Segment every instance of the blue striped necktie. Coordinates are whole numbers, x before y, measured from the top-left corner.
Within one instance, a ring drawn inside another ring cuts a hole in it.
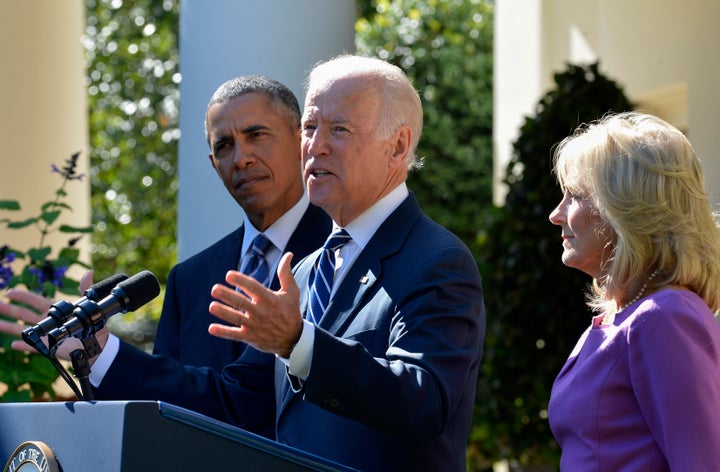
[[[256,280],[265,286],[269,286],[269,266],[265,255],[272,245],[272,243],[264,234],[260,233],[255,238],[252,243],[251,250],[247,263],[243,272]]]
[[[333,284],[335,271],[335,251],[349,242],[351,238],[345,230],[341,229],[332,233],[323,246],[323,249],[317,262],[314,271],[314,277],[310,277],[310,297],[308,314],[307,318],[317,325],[318,324],[329,302]]]

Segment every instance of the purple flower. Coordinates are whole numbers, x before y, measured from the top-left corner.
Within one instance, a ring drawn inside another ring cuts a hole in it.
[[[58,168],[56,164],[51,164],[51,168],[52,172],[58,173],[68,180],[75,180],[82,181],[84,177],[84,174],[75,174],[74,167],[67,167],[62,169]]]
[[[58,287],[58,288],[62,287],[62,281],[64,276],[68,269],[68,267],[66,266],[63,266],[56,268],[53,273],[52,283]]]
[[[15,259],[15,252],[7,252],[7,246],[0,247],[0,289],[3,289],[7,287],[11,278],[12,278],[14,274],[10,265]]]
[[[29,267],[29,270],[33,276],[37,279],[37,286],[33,291],[40,293],[42,290],[43,283],[49,282],[61,289],[63,278],[69,267],[65,266],[55,267],[51,261],[44,261],[41,267],[33,266]]]
[[[29,272],[37,279],[37,286],[34,290],[34,291],[39,292],[41,289],[41,287],[45,280],[45,275],[41,269],[35,266],[32,266],[28,268]]]
[[[52,171],[60,174],[67,180],[82,180],[84,174],[76,174],[77,161],[80,153],[78,152],[70,156],[70,158],[66,160],[65,165],[62,169],[58,168],[54,163],[51,166]]]

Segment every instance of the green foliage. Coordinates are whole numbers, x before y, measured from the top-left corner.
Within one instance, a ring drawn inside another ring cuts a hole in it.
[[[366,4],[357,6],[366,16],[356,22],[356,46],[359,53],[379,57],[397,65],[404,70],[422,96],[425,120],[418,155],[424,157],[424,167],[418,172],[411,173],[408,184],[429,216],[458,235],[471,249],[476,245],[478,228],[482,227],[483,212],[478,206],[489,205],[492,199],[492,1],[437,0],[378,0],[373,2],[376,11],[371,14]]]
[[[77,296],[79,282],[66,275],[67,270],[76,265],[89,269],[89,265],[79,260],[79,250],[74,247],[83,235],[92,232],[92,227],[74,227],[62,224],[58,221],[64,212],[73,210],[64,200],[66,196],[65,187],[67,183],[76,180],[82,180],[83,175],[75,173],[79,152],[67,159],[64,167],[52,166],[52,171],[60,175],[62,180],[52,199],[42,205],[38,216],[16,220],[7,217],[0,219],[0,224],[5,224],[7,229],[21,229],[32,226],[38,230],[39,236],[38,245],[22,251],[5,245],[0,246],[0,290],[21,286],[51,299],[58,292]],[[45,397],[56,398],[52,385],[58,377],[58,372],[47,360],[38,356],[13,350],[10,346],[15,337],[0,333],[0,382],[8,389],[0,395],[0,400],[4,402],[28,401]],[[59,249],[56,258],[51,258],[53,248],[46,243],[46,237],[55,231],[68,234],[69,238],[66,245]],[[2,200],[0,204],[0,210],[11,211],[19,211],[21,207],[20,202],[13,200]],[[19,273],[14,273],[20,261],[25,261]]]
[[[89,120],[91,147],[91,172],[93,220],[96,226],[91,252],[97,280],[119,272],[131,274],[147,269],[155,273],[163,285],[176,258],[176,229],[177,159],[179,82],[177,36],[179,6],[177,0],[139,0],[120,2],[108,0],[86,0],[87,27],[84,38],[88,68]]]
[[[4,384],[7,389],[0,397],[1,402],[24,402],[46,398],[54,400],[57,396],[52,386],[59,376],[53,365],[45,357],[13,350],[10,345],[14,339],[8,335],[0,334],[0,383]]]
[[[553,381],[583,330],[588,326],[591,315],[584,302],[584,291],[591,279],[580,272],[563,266],[560,259],[562,249],[559,229],[548,222],[548,215],[561,199],[561,193],[551,172],[551,154],[553,147],[582,123],[592,121],[611,111],[619,112],[632,109],[621,88],[599,72],[597,64],[586,66],[569,65],[566,71],[555,75],[555,88],[540,100],[534,116],[526,118],[514,147],[514,154],[508,166],[505,181],[509,188],[504,207],[495,211],[492,224],[485,228],[480,254],[489,324],[478,394],[478,400],[470,449],[475,463],[486,463],[489,459],[507,458],[518,461],[522,465],[540,463],[557,465],[559,451],[549,428],[546,410]]]

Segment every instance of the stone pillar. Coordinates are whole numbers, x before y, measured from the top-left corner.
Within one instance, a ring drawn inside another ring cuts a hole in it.
[[[341,53],[354,51],[355,6],[353,0],[278,0],[251,2],[231,0],[180,0],[180,70],[182,74],[180,112],[181,136],[179,150],[178,236],[179,260],[184,259],[197,252],[238,226],[242,220],[242,210],[229,195],[208,160],[209,149],[204,136],[204,116],[208,100],[216,88],[225,81],[238,75],[251,74],[268,75],[288,85],[302,102],[304,98],[302,85],[307,72],[314,63]]]
[[[61,215],[61,223],[77,227],[90,225],[89,201],[90,189],[88,175],[89,163],[86,91],[83,82],[85,74],[83,52],[81,40],[85,25],[85,4],[83,0],[24,0],[20,1],[0,0],[0,62],[2,69],[0,76],[0,200],[18,200],[22,206],[19,212],[0,211],[0,219],[10,218],[16,220],[39,215],[42,204],[53,199],[62,179],[58,174],[51,172],[51,163],[61,167],[73,153],[80,152],[78,172],[86,174],[82,182],[72,181],[65,187],[72,210]],[[6,230],[2,224],[0,231],[0,245],[7,244],[20,250],[39,244],[40,234],[35,226],[19,230]],[[55,248],[64,245],[68,238],[67,234],[55,233],[45,240]],[[85,235],[80,244],[82,261],[89,263],[90,235]],[[84,269],[79,269],[72,275],[81,275]],[[54,250],[50,257],[58,256]]]

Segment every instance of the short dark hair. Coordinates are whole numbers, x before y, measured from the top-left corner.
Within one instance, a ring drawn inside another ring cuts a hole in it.
[[[250,93],[260,93],[266,96],[272,107],[286,118],[291,129],[299,129],[301,120],[301,115],[298,100],[292,91],[285,85],[267,76],[253,75],[246,75],[233,78],[220,85],[211,98],[206,109],[205,130],[207,139],[207,111],[214,104],[227,102],[234,98]]]

